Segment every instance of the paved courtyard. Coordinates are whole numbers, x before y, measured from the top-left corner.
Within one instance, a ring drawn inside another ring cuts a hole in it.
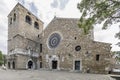
[[[110,75],[93,74],[88,74],[76,73],[72,72],[58,71],[53,71],[39,70],[1,70],[0,68],[0,80],[114,80],[116,79],[112,79],[110,76]]]

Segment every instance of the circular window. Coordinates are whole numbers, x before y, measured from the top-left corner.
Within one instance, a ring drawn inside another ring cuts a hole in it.
[[[53,33],[49,38],[48,44],[50,48],[55,48],[59,45],[61,38],[61,36],[57,33]]]
[[[80,51],[81,50],[81,46],[76,46],[75,49],[76,51]]]

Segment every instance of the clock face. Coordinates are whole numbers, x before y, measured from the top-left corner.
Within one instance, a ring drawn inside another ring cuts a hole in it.
[[[59,44],[61,40],[61,37],[58,33],[54,33],[49,37],[48,44],[50,48],[56,48]]]

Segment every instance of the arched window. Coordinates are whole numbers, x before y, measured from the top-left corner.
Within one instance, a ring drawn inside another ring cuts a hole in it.
[[[34,27],[37,29],[39,29],[39,25],[36,21],[34,24]]]
[[[26,20],[27,23],[32,24],[32,22],[31,18],[27,15],[25,20]]]
[[[16,13],[14,13],[13,21],[14,20],[15,22],[16,18]]]
[[[12,18],[10,18],[10,24],[12,24]]]

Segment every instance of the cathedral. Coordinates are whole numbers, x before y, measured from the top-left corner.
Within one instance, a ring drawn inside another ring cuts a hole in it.
[[[26,69],[24,70],[31,69],[40,69],[55,70],[59,70],[72,71],[84,73],[108,73],[109,70],[111,66],[111,55],[110,50],[111,48],[109,43],[106,43],[94,41],[94,33],[92,28],[89,32],[89,34],[85,35],[83,29],[78,27],[78,25],[79,19],[75,18],[64,18],[54,17],[52,21],[48,24],[46,28],[44,30],[44,23],[29,11],[23,6],[19,3],[18,3],[9,14],[8,17],[8,46],[7,65],[8,69]]]

